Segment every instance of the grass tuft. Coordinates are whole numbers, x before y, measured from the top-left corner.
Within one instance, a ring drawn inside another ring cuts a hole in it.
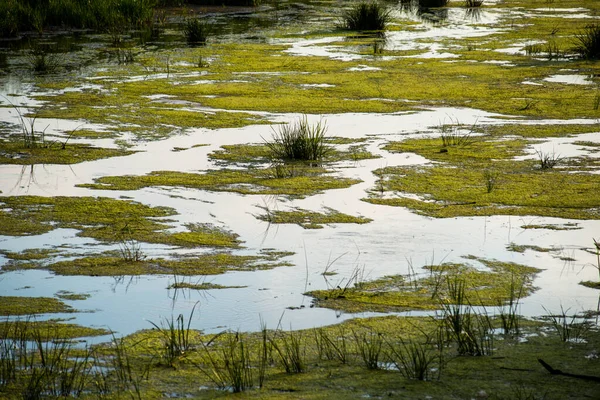
[[[325,145],[325,136],[327,129],[326,125],[322,120],[313,125],[309,124],[307,116],[304,116],[294,123],[286,125],[282,125],[278,130],[273,129],[272,141],[264,140],[271,153],[271,158],[292,161],[321,161],[331,150],[330,146]]]
[[[342,20],[342,27],[349,30],[364,31],[380,31],[385,30],[386,26],[390,19],[390,10],[384,5],[377,2],[372,2],[362,1],[354,5],[343,13]]]
[[[600,59],[600,24],[592,24],[585,27],[584,30],[575,37],[576,44],[575,48],[575,52],[585,59],[591,59],[595,60]]]
[[[210,36],[212,30],[210,24],[206,22],[199,19],[190,19],[185,23],[184,31],[188,44],[193,45],[205,45],[209,36]]]

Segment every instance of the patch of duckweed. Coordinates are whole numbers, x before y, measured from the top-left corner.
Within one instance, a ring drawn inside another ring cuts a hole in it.
[[[566,223],[564,224],[528,224],[520,226],[523,229],[542,229],[562,231],[563,230],[579,230],[584,228],[578,224],[580,223]]]
[[[70,228],[80,230],[80,235],[97,239],[101,241],[122,243],[132,241],[165,244],[186,247],[206,246],[217,247],[239,247],[240,243],[236,234],[206,223],[193,223],[185,225],[187,231],[169,232],[170,226],[167,220],[159,221],[155,219],[175,215],[175,210],[165,207],[151,207],[131,201],[106,198],[82,197],[53,197],[21,196],[1,198],[4,209],[0,211],[0,221],[5,222],[0,228],[0,234],[13,236],[41,234],[57,228]]]
[[[508,251],[523,253],[527,250],[530,250],[538,252],[551,252],[557,250],[553,248],[546,248],[534,245],[519,245],[513,242],[512,242],[506,247]]]
[[[245,164],[262,164],[275,162],[272,153],[267,145],[239,144],[237,145],[228,145],[222,146],[220,150],[208,154],[211,159],[220,161],[224,163]],[[362,144],[351,145],[346,149],[340,149],[332,148],[321,161],[327,163],[350,160],[355,161],[366,159],[370,159],[379,157],[366,150],[366,145]],[[325,140],[329,143],[340,144],[344,144],[354,143],[355,141],[351,139],[347,140],[339,140],[337,139],[333,141]],[[281,165],[287,165],[291,167],[291,163],[286,163]],[[301,167],[301,162],[296,165]]]
[[[327,290],[313,291],[306,293],[314,298],[314,303],[321,307],[343,310],[350,312],[404,310],[429,309],[439,309],[444,302],[452,303],[452,288],[458,281],[465,283],[465,299],[470,305],[496,306],[507,302],[516,295],[514,290],[520,291],[523,298],[536,289],[532,284],[533,277],[539,270],[535,268],[513,263],[490,260],[470,256],[466,258],[485,265],[486,269],[479,269],[467,264],[446,263],[429,267],[429,276],[421,277],[394,275],[368,282],[356,281],[354,285],[348,284],[343,288],[338,287]]]
[[[20,252],[9,252],[11,251],[0,250],[0,254],[4,255],[7,258],[13,260],[22,261],[43,260],[60,253],[60,251],[55,249],[27,249]]]
[[[59,299],[48,297],[28,297],[6,296],[0,296],[0,315],[4,316],[25,315],[55,313],[72,313],[76,311],[73,308],[67,305]]]
[[[62,290],[55,293],[55,297],[56,297],[63,300],[68,300],[72,301],[85,300],[91,297],[92,296],[88,293],[75,293],[70,291]]]
[[[260,220],[275,224],[296,224],[306,229],[322,229],[323,225],[344,223],[364,224],[372,221],[371,219],[363,217],[357,217],[345,214],[330,208],[326,208],[325,212],[318,212],[297,208],[291,211],[272,210],[264,208],[265,213],[255,216]]]
[[[21,165],[44,164],[74,164],[86,161],[92,161],[105,158],[125,156],[135,153],[133,151],[118,149],[110,149],[78,144],[66,144],[63,149],[60,143],[51,145],[33,148],[25,148],[22,143],[14,142],[0,142],[0,164],[14,164]]]
[[[322,168],[303,165],[277,166],[264,169],[230,170],[223,170],[209,171],[200,174],[171,171],[158,171],[142,176],[114,176],[95,179],[95,183],[78,185],[80,187],[103,190],[137,190],[145,187],[160,186],[168,186],[192,188],[212,191],[227,192],[234,192],[242,194],[264,194],[287,195],[297,197],[303,197],[313,195],[330,189],[345,188],[360,182],[359,180],[332,176],[330,172]]]
[[[238,145],[223,145],[220,150],[215,151],[209,154],[209,159],[223,161],[229,163],[258,163],[256,164],[268,163],[272,160],[271,153],[267,145],[236,144]]]
[[[600,282],[594,281],[581,281],[580,284],[587,287],[595,289],[600,289]]]
[[[597,207],[600,201],[599,183],[594,174],[566,171],[557,168],[542,170],[539,166],[539,161],[531,160],[518,161],[511,158],[523,154],[526,142],[522,140],[491,140],[483,138],[475,138],[466,145],[444,147],[440,139],[416,139],[390,144],[386,147],[389,151],[411,152],[419,154],[437,163],[431,165],[400,167],[388,167],[374,171],[379,178],[378,186],[366,201],[377,204],[407,207],[421,214],[437,217],[488,215],[534,215],[578,219],[600,219],[600,213]],[[569,167],[571,160],[563,160],[563,165]],[[390,191],[394,196],[380,197]]]
[[[267,269],[291,265],[281,259],[293,253],[264,250],[259,255],[239,255],[223,252],[218,252],[182,257],[174,259],[153,259],[147,258],[137,261],[131,261],[109,254],[83,257],[78,259],[54,262],[45,265],[12,263],[5,265],[3,270],[38,269],[43,268],[60,275],[111,276],[162,274],[160,275],[211,275],[220,274],[230,271],[249,271]]]
[[[529,124],[507,124],[505,125],[491,125],[485,127],[485,132],[490,135],[502,137],[509,136],[519,136],[525,138],[537,138],[560,137],[596,132],[600,131],[600,127],[597,125],[583,124],[558,124],[560,125],[548,124],[531,125]]]
[[[0,321],[0,331],[3,339],[20,339],[33,340],[40,339],[44,341],[50,340],[71,339],[86,337],[101,336],[110,334],[110,331],[100,328],[93,328],[81,326],[76,324],[66,323],[62,320],[51,320],[39,321],[32,319],[21,319],[13,321]]]
[[[228,286],[206,282],[195,283],[189,282],[178,282],[172,284],[168,286],[168,289],[180,289],[203,290],[224,289],[239,288],[244,288],[248,286]]]

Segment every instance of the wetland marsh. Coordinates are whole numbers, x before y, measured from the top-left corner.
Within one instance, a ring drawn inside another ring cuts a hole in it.
[[[600,64],[595,55],[582,52],[582,43],[600,22],[600,5],[591,0],[487,0],[469,8],[463,0],[427,8],[415,1],[381,2],[387,11],[384,32],[347,31],[340,20],[358,2],[328,1],[281,1],[218,7],[165,2],[125,30],[37,25],[37,33],[4,26],[0,48],[0,331],[3,356],[0,365],[0,394],[13,398],[210,398],[234,396],[238,390],[259,398],[595,398],[600,387],[594,379],[552,375],[537,361],[541,358],[558,370],[600,377],[598,317],[600,304]],[[274,143],[302,124],[323,134],[318,153],[301,161],[274,150]],[[62,375],[36,369],[45,351],[70,355]],[[210,31],[205,43],[190,40],[188,22],[196,18]],[[81,387],[61,394],[57,381],[81,369]],[[35,355],[18,369],[16,348]],[[76,338],[58,350],[50,344]],[[418,371],[415,354],[428,361]]]

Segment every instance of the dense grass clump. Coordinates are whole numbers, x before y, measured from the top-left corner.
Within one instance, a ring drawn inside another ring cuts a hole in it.
[[[184,27],[184,31],[188,44],[197,45],[204,45],[211,33],[211,29],[210,25],[206,22],[202,21],[198,19],[189,19]]]
[[[47,29],[66,28],[109,30],[116,26],[121,28],[128,27],[138,27],[151,24],[157,0],[19,0],[0,0],[0,36],[5,37],[15,36],[21,32],[34,31],[41,33]]]
[[[342,25],[345,29],[352,30],[362,30],[366,31],[373,30],[385,30],[387,24],[390,18],[390,10],[380,3],[363,1],[356,4],[350,9],[345,11],[342,18]]]
[[[576,36],[576,45],[575,50],[582,58],[589,59],[600,59],[600,24],[587,25],[584,31]]]
[[[294,123],[281,126],[277,131],[273,130],[273,134],[272,141],[267,141],[266,144],[270,150],[273,158],[287,160],[317,161],[323,159],[329,151],[329,147],[325,145],[325,135],[327,128],[325,124],[321,121],[316,124],[311,126],[308,121],[306,115]]]
[[[448,4],[448,0],[418,0],[419,6],[419,7],[423,8],[438,7],[443,7],[447,5]]]

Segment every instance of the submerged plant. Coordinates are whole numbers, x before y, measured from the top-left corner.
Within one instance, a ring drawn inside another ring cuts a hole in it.
[[[483,0],[465,0],[465,7],[473,8],[474,7],[481,7],[483,4]]]
[[[323,159],[330,151],[330,147],[325,144],[325,134],[327,130],[326,124],[321,121],[313,125],[309,124],[307,116],[304,116],[294,123],[286,125],[282,125],[278,130],[273,129],[272,141],[264,141],[271,153],[271,157],[275,159],[303,161],[318,161]]]
[[[346,29],[350,30],[369,31],[380,31],[385,30],[386,26],[390,19],[390,10],[384,5],[374,1],[372,2],[362,1],[354,5],[343,13],[342,20],[342,26]]]
[[[575,52],[579,54],[581,58],[588,59],[600,59],[600,24],[592,24],[587,26],[586,26],[582,33],[577,34],[575,38],[576,43],[575,48]]]

